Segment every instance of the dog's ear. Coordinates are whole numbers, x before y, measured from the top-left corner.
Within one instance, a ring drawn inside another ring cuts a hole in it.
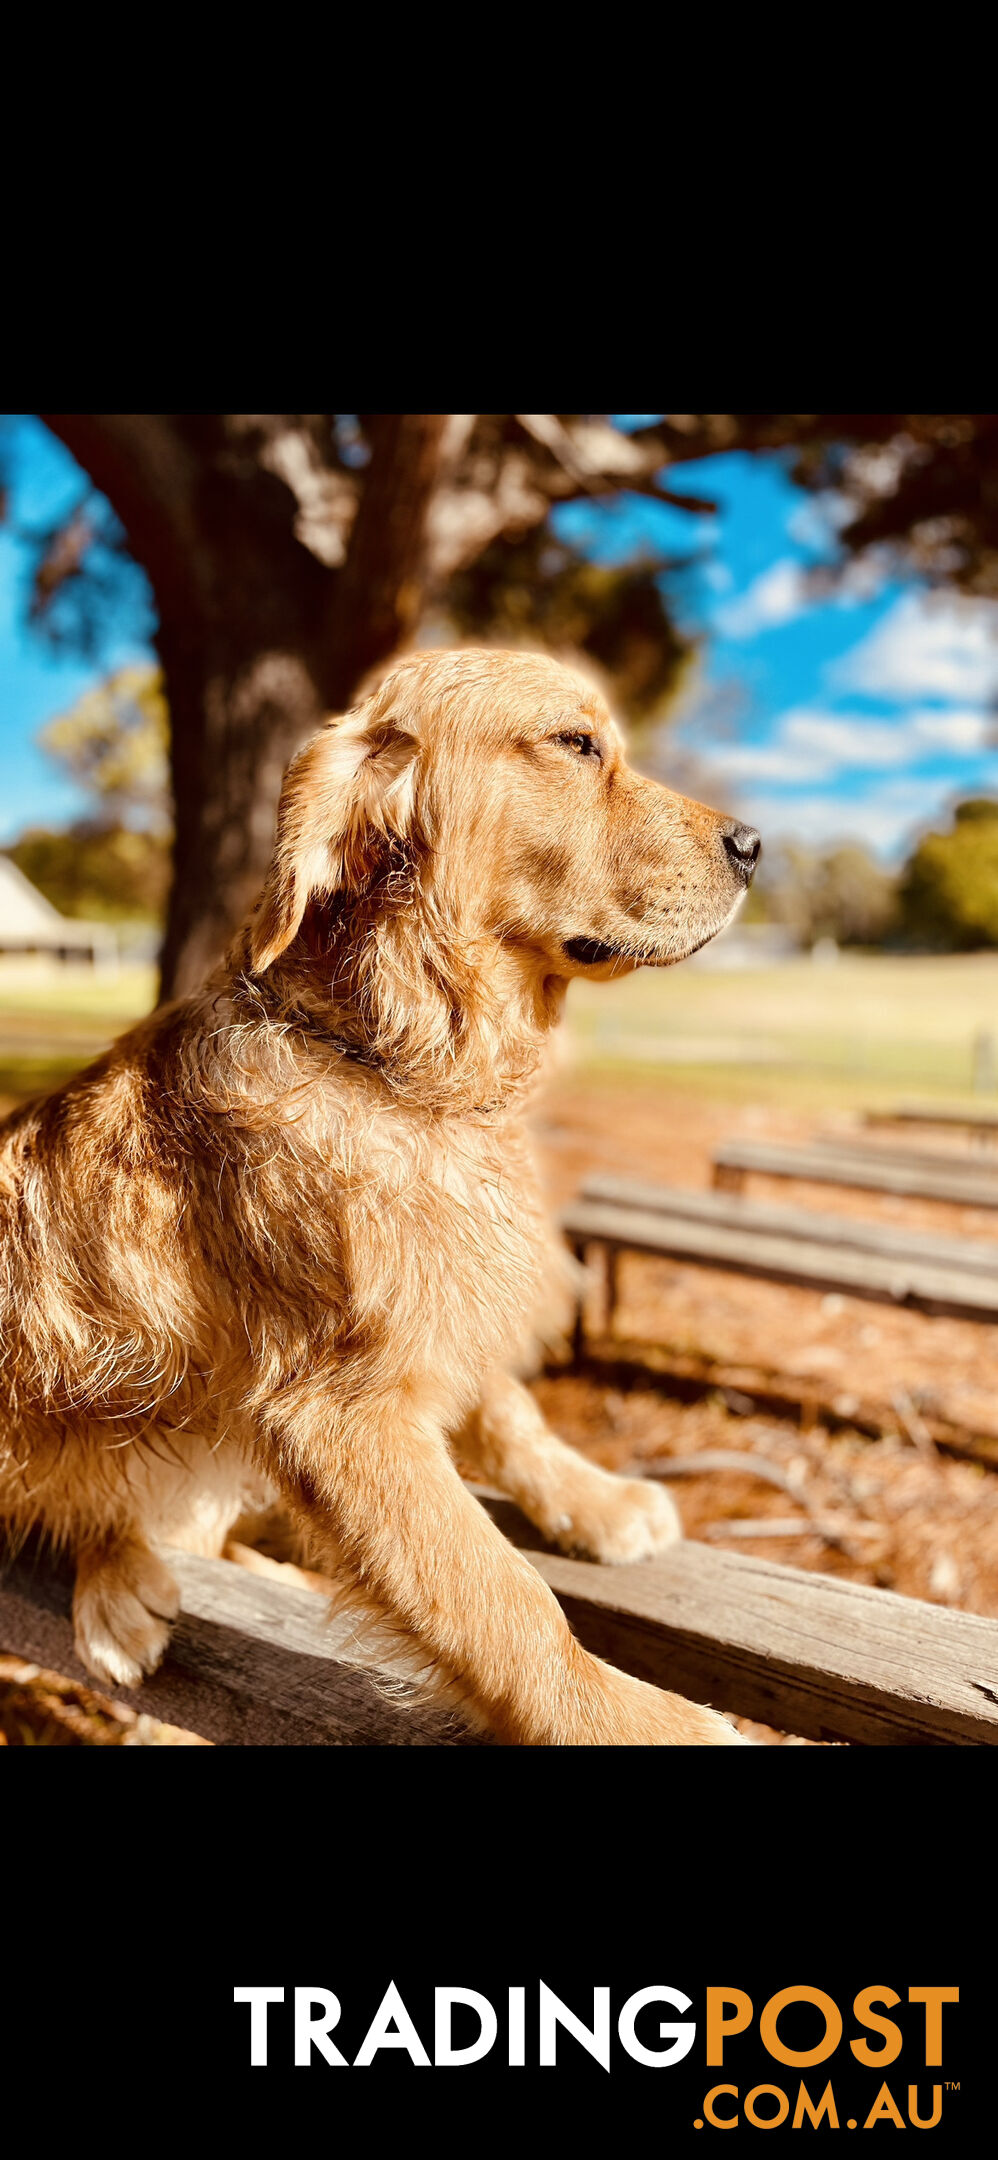
[[[368,705],[326,725],[293,759],[285,776],[279,807],[275,851],[250,932],[251,963],[255,972],[264,972],[292,942],[312,897],[359,889],[384,854],[386,842],[406,840],[414,824],[418,745],[415,737],[389,720],[373,719]]]

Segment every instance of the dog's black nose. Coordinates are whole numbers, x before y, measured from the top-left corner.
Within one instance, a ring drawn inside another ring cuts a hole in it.
[[[743,824],[735,824],[723,836],[723,845],[733,869],[747,887],[752,881],[761,850],[761,837],[755,829]]]

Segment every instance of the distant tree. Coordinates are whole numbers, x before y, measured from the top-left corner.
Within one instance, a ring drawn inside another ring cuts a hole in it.
[[[31,828],[4,851],[62,914],[90,919],[162,925],[170,883],[171,834],[168,753],[169,723],[160,670],[142,665],[117,671],[40,730],[39,745],[91,799],[90,813],[63,829]]]
[[[170,880],[170,851],[167,836],[153,831],[114,824],[80,821],[61,831],[34,827],[4,851],[38,889],[63,915],[101,921],[162,924]]]
[[[893,567],[982,598],[998,599],[998,414],[885,414],[837,416],[834,432],[828,423],[834,416],[818,416],[818,427],[802,430],[793,447],[792,476],[810,491],[835,491],[843,512],[837,538],[845,559],[878,553]]]
[[[675,695],[697,654],[697,641],[677,629],[664,604],[660,579],[676,565],[644,551],[622,565],[607,566],[580,558],[577,548],[551,534],[546,524],[523,537],[501,536],[448,581],[443,603],[449,623],[468,637],[514,643],[528,639],[556,651],[575,652],[597,666],[612,685],[616,706],[636,724],[661,717],[663,704]]]
[[[843,945],[877,946],[895,928],[897,911],[896,880],[859,844],[847,844],[821,852],[790,843],[766,851],[758,880],[757,915],[785,925],[808,950],[822,937]]]
[[[96,820],[109,826],[126,821],[166,835],[170,830],[169,749],[169,719],[161,671],[148,665],[120,669],[41,729],[38,742],[75,782],[93,796]]]
[[[976,798],[957,805],[951,832],[926,834],[905,867],[899,894],[902,926],[910,940],[944,949],[971,949],[998,945],[998,799]]]

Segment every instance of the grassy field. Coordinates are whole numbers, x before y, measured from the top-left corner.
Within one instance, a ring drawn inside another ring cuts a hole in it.
[[[883,1102],[902,1093],[972,1100],[975,1093],[975,1040],[990,1034],[998,1062],[998,955],[977,954],[936,958],[841,954],[833,966],[802,957],[776,966],[724,970],[711,966],[640,972],[614,985],[576,984],[569,1000],[569,1023],[578,1067],[623,1072],[625,1068],[654,1071],[661,1082],[735,1099],[779,1094],[800,1099]]]
[[[724,970],[699,966],[639,973],[614,984],[574,984],[568,1006],[571,1057],[576,1070],[626,1076],[654,1074],[659,1084],[723,1097],[881,1103],[901,1094],[974,1100],[974,1039],[988,1033],[998,1059],[998,954],[945,957],[841,956],[831,967],[800,958],[778,966]],[[135,966],[113,977],[72,972],[42,979],[0,966],[0,1094],[21,1095],[52,1084],[98,1053],[129,1021],[148,1009],[154,996],[154,970]]]
[[[155,997],[155,969],[150,966],[127,967],[111,975],[73,968],[56,975],[36,974],[16,964],[0,963],[0,1095],[23,1096],[54,1085],[102,1051],[129,1023],[149,1009]]]

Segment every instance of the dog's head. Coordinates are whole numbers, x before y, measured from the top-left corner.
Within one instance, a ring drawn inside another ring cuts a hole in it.
[[[452,937],[491,942],[545,977],[618,974],[639,965],[668,965],[689,956],[728,924],[753,875],[761,843],[753,829],[636,774],[627,764],[621,737],[597,692],[565,666],[539,655],[490,649],[415,654],[398,665],[364,706],[327,726],[293,761],[284,782],[274,862],[250,932],[251,965],[262,972],[292,943],[312,904],[340,905],[351,896],[383,897],[385,907],[421,902]]]

